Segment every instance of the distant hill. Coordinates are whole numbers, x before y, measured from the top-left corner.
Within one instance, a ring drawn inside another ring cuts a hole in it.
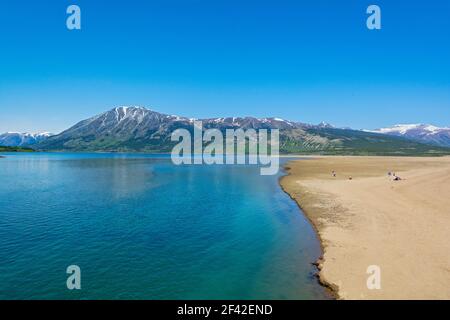
[[[192,131],[194,119],[164,114],[140,107],[118,107],[82,121],[61,133],[47,138],[35,145],[38,150],[53,151],[73,151],[150,152],[170,152],[175,143],[170,141],[171,133],[176,129],[183,128]],[[220,118],[200,119],[203,123],[205,129],[216,128],[222,131],[239,128],[246,129],[250,128],[259,129],[280,129],[280,152],[290,154],[339,154],[362,155],[437,155],[450,154],[450,148],[432,146],[403,138],[376,133],[347,129],[335,128],[328,124],[313,125],[276,118],[230,117]]]
[[[423,124],[399,124],[392,127],[387,128],[383,128],[371,131],[372,132],[403,137],[411,139],[419,142],[441,146],[446,147],[450,147],[450,128],[442,128],[431,125]]]

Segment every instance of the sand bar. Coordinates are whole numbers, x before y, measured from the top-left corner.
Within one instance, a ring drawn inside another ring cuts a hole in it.
[[[295,199],[316,228],[321,239],[324,254],[319,264],[319,278],[322,283],[331,287],[340,299],[450,299],[450,157],[423,158],[391,157],[321,157],[290,161],[287,165],[288,175],[281,179],[282,188]],[[367,268],[372,265],[379,266],[381,273],[381,289],[367,289]],[[395,182],[388,172],[394,173],[403,179]],[[334,169],[336,176],[331,175]]]

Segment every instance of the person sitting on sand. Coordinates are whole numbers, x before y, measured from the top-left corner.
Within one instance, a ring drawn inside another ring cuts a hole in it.
[[[333,169],[332,174],[333,175],[331,176],[336,177],[336,173]]]

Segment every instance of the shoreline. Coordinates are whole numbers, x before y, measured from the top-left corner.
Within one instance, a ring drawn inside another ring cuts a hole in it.
[[[294,159],[286,163],[284,167],[286,173],[279,181],[282,190],[294,200],[311,223],[318,237],[322,250],[322,255],[315,264],[318,270],[317,278],[320,284],[332,292],[336,299],[450,299],[450,244],[449,229],[445,227],[450,221],[450,214],[447,213],[450,202],[445,195],[450,191],[447,178],[450,178],[450,157],[435,158],[411,157],[314,156],[302,159]],[[366,267],[379,264],[382,271],[382,282],[381,290],[368,290],[366,283],[368,275]],[[386,174],[390,169],[404,179],[400,181],[390,181]],[[337,178],[331,175],[332,168],[337,170]],[[353,180],[348,180],[348,175],[352,175]]]
[[[279,184],[283,192],[288,195],[291,200],[295,202],[298,207],[303,215],[309,222],[313,229],[316,235],[319,242],[321,253],[320,257],[315,261],[311,263],[317,270],[314,275],[317,281],[321,286],[325,288],[326,292],[330,295],[331,298],[335,300],[339,300],[338,288],[334,285],[321,278],[321,272],[324,253],[325,248],[324,243],[318,228],[311,216],[307,214],[305,210],[302,206],[300,202],[287,190],[282,182],[284,178],[290,176],[288,163],[284,167],[286,174],[279,178]],[[294,161],[300,161],[298,160],[291,160]]]

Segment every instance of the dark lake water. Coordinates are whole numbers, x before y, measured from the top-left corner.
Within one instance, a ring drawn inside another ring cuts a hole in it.
[[[327,299],[327,294],[313,276],[315,269],[311,264],[320,256],[320,245],[312,228],[295,203],[278,186],[278,176],[261,176],[256,166],[209,166],[205,165],[175,166],[167,156],[114,154],[37,154],[8,154],[0,160],[0,299]],[[70,265],[78,265],[81,269],[81,290],[68,291],[66,268]]]

